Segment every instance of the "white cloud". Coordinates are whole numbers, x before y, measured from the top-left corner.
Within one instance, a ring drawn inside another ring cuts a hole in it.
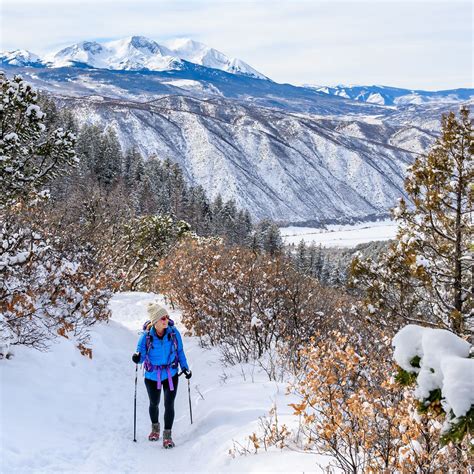
[[[208,44],[230,55],[240,58],[278,82],[329,84],[340,83],[375,83],[407,87],[432,89],[472,86],[472,7],[470,2],[440,1],[393,2],[387,1],[335,1],[301,0],[261,1],[117,0],[60,0],[2,0],[2,49],[24,48],[40,54],[85,39],[111,39],[136,34],[163,41],[173,37],[188,36]]]

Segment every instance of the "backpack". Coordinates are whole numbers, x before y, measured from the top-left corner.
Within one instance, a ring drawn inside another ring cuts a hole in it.
[[[152,347],[153,337],[150,333],[151,329],[151,321],[147,320],[143,326],[143,331],[146,332],[146,349],[145,360],[143,365],[146,371],[153,371],[153,366],[150,361],[148,354],[151,347]],[[169,319],[169,327],[171,327],[171,332],[168,333],[168,339],[172,341],[175,351],[175,356],[173,362],[167,365],[177,369],[179,360],[178,359],[178,343],[177,339],[173,320]]]

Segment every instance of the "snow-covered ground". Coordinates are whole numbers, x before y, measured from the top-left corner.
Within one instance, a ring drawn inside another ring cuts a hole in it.
[[[113,316],[111,322],[93,327],[93,360],[80,355],[72,340],[60,339],[49,351],[44,353],[25,348],[18,348],[13,359],[0,361],[1,387],[0,440],[0,473],[54,472],[109,473],[134,472],[321,472],[317,465],[328,464],[325,458],[294,451],[273,449],[259,454],[233,458],[227,455],[235,440],[245,444],[248,435],[257,429],[258,417],[267,414],[273,403],[277,403],[280,422],[290,424],[295,421],[287,404],[293,401],[285,395],[285,385],[272,382],[251,365],[226,368],[221,364],[218,350],[201,349],[196,338],[184,337],[185,351],[192,370],[191,393],[194,423],[190,426],[187,381],[181,377],[175,406],[176,416],[173,431],[176,449],[164,450],[160,443],[149,443],[146,438],[150,430],[146,392],[140,370],[137,400],[137,443],[133,442],[133,408],[135,367],[130,358],[135,349],[139,330],[146,319],[146,305],[155,295],[143,293],[120,293],[111,302]],[[179,312],[173,311],[172,316],[183,334]],[[160,420],[164,412],[160,409]]]
[[[286,227],[280,228],[281,234],[285,243],[298,245],[303,240],[308,244],[322,245],[324,247],[353,247],[359,244],[374,241],[381,241],[395,238],[397,227],[396,223],[390,220],[381,221],[351,225],[328,225],[326,229],[305,227]]]

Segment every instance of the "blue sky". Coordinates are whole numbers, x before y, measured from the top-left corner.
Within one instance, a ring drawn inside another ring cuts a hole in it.
[[[1,50],[26,49],[42,54],[82,40],[114,39],[132,35],[146,36],[158,41],[178,37],[188,37],[205,43],[231,56],[239,57],[266,75],[279,82],[322,84],[380,84],[423,89],[440,89],[473,86],[472,3],[453,0],[378,1],[260,0],[220,1],[198,0],[1,0]]]

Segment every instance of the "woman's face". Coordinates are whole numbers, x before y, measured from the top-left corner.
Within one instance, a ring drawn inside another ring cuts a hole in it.
[[[164,330],[168,327],[169,320],[169,316],[165,315],[167,316],[162,316],[155,324],[155,329],[160,332]]]

